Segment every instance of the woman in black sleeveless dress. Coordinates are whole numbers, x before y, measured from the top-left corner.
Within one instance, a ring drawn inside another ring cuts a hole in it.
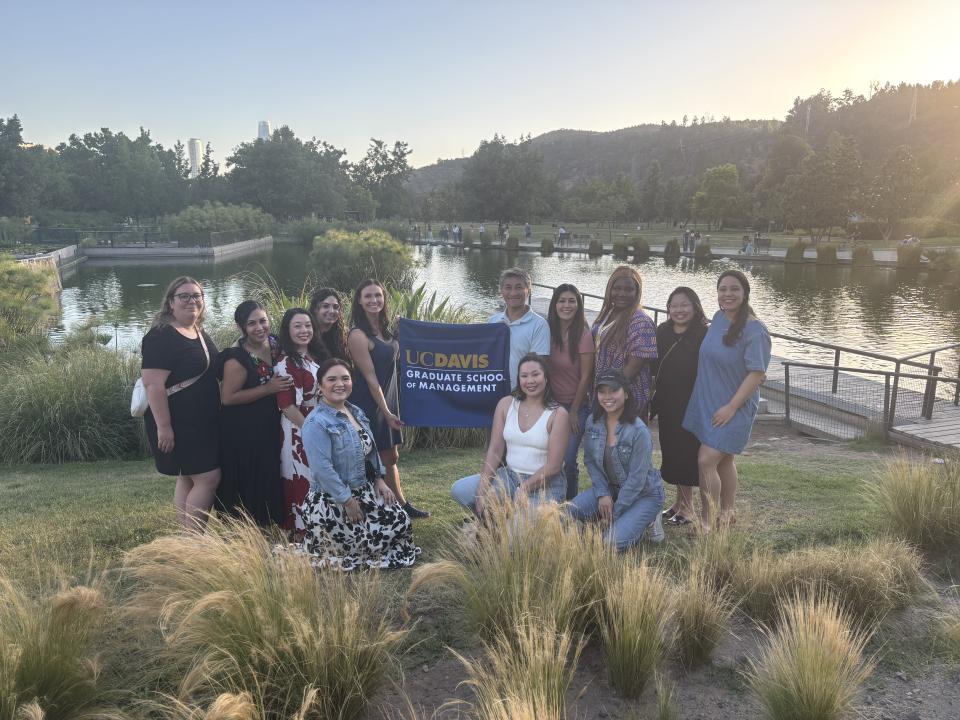
[[[699,440],[681,426],[696,379],[700,346],[707,331],[706,319],[698,295],[689,287],[677,287],[668,298],[668,319],[657,327],[657,342],[658,356],[653,411],[657,416],[662,459],[661,472],[664,482],[677,486],[677,497],[672,506],[663,512],[663,518],[671,525],[687,525],[694,516],[693,499],[693,488],[699,485],[698,460]]]
[[[281,522],[284,517],[284,500],[280,469],[280,452],[281,446],[280,415],[275,394],[291,387],[292,379],[273,373],[280,352],[278,340],[270,333],[270,323],[263,304],[249,299],[236,308],[234,319],[242,335],[236,343],[221,353],[219,366],[222,407],[220,418],[221,480],[217,495],[217,508],[236,515],[245,510],[258,525],[264,526]]]

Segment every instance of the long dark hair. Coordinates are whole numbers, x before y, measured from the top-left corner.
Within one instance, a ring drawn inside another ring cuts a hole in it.
[[[194,284],[198,286],[203,294],[204,292],[202,284],[197,280],[189,276],[179,276],[170,283],[167,288],[159,312],[155,315],[152,327],[157,327],[170,324],[173,320],[172,300],[180,286],[187,284]],[[206,306],[205,297],[200,306],[200,311],[197,318],[196,325],[202,327]]]
[[[257,310],[266,310],[265,306],[260,302],[255,300],[246,300],[239,304],[235,310],[234,315],[234,320],[241,333],[241,340],[246,339],[247,333],[245,326],[251,314]]]
[[[523,356],[518,363],[517,368],[517,372],[518,382],[512,393],[515,398],[521,401],[526,399],[526,395],[522,390],[519,379],[520,371],[520,367],[527,362],[534,362],[540,365],[545,378],[545,389],[543,397],[544,406],[549,409],[557,407],[559,403],[554,397],[550,380],[550,374],[548,364],[543,356],[532,352]]]
[[[564,283],[556,287],[551,298],[548,310],[548,322],[550,329],[552,345],[559,347],[563,344],[561,321],[556,310],[556,306],[561,294],[568,292],[575,296],[577,303],[577,311],[569,327],[566,340],[571,361],[577,367],[579,358],[579,343],[586,326],[583,296],[576,286],[568,283]]]
[[[723,338],[723,343],[729,347],[735,345],[742,335],[746,324],[749,319],[756,316],[749,303],[750,291],[750,285],[746,276],[739,270],[730,269],[723,272],[719,277],[717,283],[718,290],[720,284],[725,277],[732,277],[740,283],[744,292],[744,298],[735,318]]]
[[[642,278],[636,269],[629,266],[619,266],[611,274],[606,285],[602,307],[595,324],[601,328],[615,310],[612,298],[612,289],[616,281],[624,277],[633,281],[637,288],[636,306],[631,310],[623,313],[616,318],[612,327],[600,336],[598,345],[612,342],[614,346],[625,345],[628,330],[634,314],[641,307],[642,285]]]
[[[672,291],[669,296],[667,302],[668,318],[665,322],[672,328],[673,322],[669,315],[669,306],[675,296],[679,294],[683,294],[687,297],[694,309],[694,317],[690,323],[695,326],[707,326],[707,319],[701,301],[697,293],[691,288],[684,286],[679,286]]]
[[[313,292],[310,299],[310,313],[314,324],[318,326],[317,309],[324,299],[334,296],[341,307],[338,319],[329,329],[319,334],[319,338],[332,357],[345,357],[347,353],[346,346],[346,331],[343,319],[343,302],[338,292],[332,288],[324,287]]]
[[[369,336],[376,334],[370,324],[361,303],[361,296],[364,289],[374,285],[380,288],[384,295],[384,304],[378,316],[378,326],[380,333],[384,340],[389,340],[393,337],[389,330],[388,323],[388,297],[386,289],[380,281],[372,278],[367,278],[359,283],[354,293],[351,310],[352,324]]]
[[[613,370],[604,372],[605,375],[615,375],[625,394],[625,403],[622,412],[618,421],[619,424],[630,425],[636,420],[639,415],[639,410],[630,385],[626,378],[620,370]],[[607,414],[602,405],[597,401],[596,406],[593,411],[593,418],[596,423]],[[597,389],[604,383],[598,383],[595,389]]]
[[[287,310],[284,314],[281,323],[278,339],[283,354],[291,359],[297,367],[303,368],[303,360],[290,334],[290,326],[293,318],[297,315],[303,314],[309,318],[312,326],[313,322],[311,314],[304,308],[296,307]],[[329,356],[315,332],[306,350],[316,363],[321,363]]]

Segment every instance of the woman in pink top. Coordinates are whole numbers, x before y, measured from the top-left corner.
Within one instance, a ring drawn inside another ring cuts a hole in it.
[[[549,361],[552,390],[557,401],[568,411],[570,426],[570,437],[564,456],[564,474],[567,482],[566,499],[570,500],[577,495],[579,470],[577,458],[590,404],[588,398],[594,372],[594,340],[585,319],[582,293],[573,284],[561,284],[554,291],[548,308],[548,321],[551,337]]]

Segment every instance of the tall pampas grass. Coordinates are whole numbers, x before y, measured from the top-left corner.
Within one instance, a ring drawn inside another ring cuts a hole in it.
[[[870,636],[869,629],[856,629],[838,601],[826,592],[811,591],[796,594],[781,607],[776,628],[769,631],[759,659],[751,662],[751,668],[747,675],[748,682],[774,720],[840,720],[851,716],[859,690],[873,670],[873,661],[863,655]]]
[[[570,632],[559,628],[552,622],[539,618],[527,617],[507,633],[498,635],[492,642],[486,644],[483,659],[473,660],[457,655],[468,672],[467,684],[472,687],[475,697],[473,708],[476,717],[483,720],[560,720],[566,717],[565,695],[572,681],[578,659],[584,643],[576,640]]]
[[[59,591],[35,601],[22,589],[5,576],[0,575],[0,720],[20,720],[24,718],[53,718],[68,720],[87,718],[98,712],[108,713],[109,694],[101,682],[96,644],[101,640],[107,609],[107,601],[101,589],[87,586],[62,587]]]
[[[960,463],[955,457],[942,464],[913,460],[902,456],[888,462],[878,473],[876,480],[865,486],[865,494],[887,527],[897,536],[926,550],[941,552],[960,549]]]
[[[688,669],[707,662],[726,631],[736,606],[729,585],[716,587],[710,574],[701,561],[694,561],[690,566],[686,580],[677,592],[675,606],[676,633],[674,646],[681,663]]]
[[[673,592],[666,576],[661,570],[642,561],[638,565],[628,559],[624,559],[608,569],[604,601],[600,615],[601,636],[611,680],[618,693],[627,698],[639,697],[669,648],[672,639],[670,633],[673,603]]]
[[[599,531],[591,527],[581,529],[566,517],[563,508],[548,503],[535,509],[513,506],[512,502],[490,500],[483,522],[479,523],[475,539],[458,533],[445,544],[440,559],[415,569],[407,600],[423,588],[440,586],[456,590],[470,620],[483,639],[491,643],[501,636],[508,636],[530,616],[553,624],[559,632],[589,632],[595,621],[594,607],[601,600],[603,589],[601,574],[615,559],[614,552],[603,540]]]
[[[376,572],[352,576],[332,571],[317,574],[306,557],[290,553],[273,554],[271,543],[249,521],[212,521],[205,532],[163,537],[127,552],[125,567],[135,582],[128,610],[136,617],[159,625],[164,641],[160,659],[170,675],[181,677],[180,699],[209,704],[221,693],[250,694],[264,719],[295,717],[345,720],[359,716],[382,681],[404,632],[390,629],[383,614],[381,585]]]

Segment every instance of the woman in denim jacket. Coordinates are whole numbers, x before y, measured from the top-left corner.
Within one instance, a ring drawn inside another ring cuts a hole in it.
[[[301,548],[315,559],[316,564],[350,570],[362,567],[391,568],[411,566],[421,551],[413,543],[410,519],[384,481],[384,466],[379,457],[367,417],[360,408],[346,401],[352,390],[351,372],[345,361],[333,357],[319,366],[317,376],[322,398],[304,424],[302,430],[303,443],[310,467],[310,491],[298,510],[306,529]]]
[[[664,491],[660,473],[652,464],[652,438],[646,426],[638,417],[636,405],[629,391],[628,381],[620,371],[612,370],[603,373],[596,379],[597,407],[587,424],[584,436],[584,450],[585,464],[592,481],[592,487],[576,496],[568,506],[571,514],[579,520],[598,519],[607,530],[604,537],[621,552],[641,540],[646,529],[659,519],[664,500]],[[662,527],[650,537],[655,543],[662,540]]]

